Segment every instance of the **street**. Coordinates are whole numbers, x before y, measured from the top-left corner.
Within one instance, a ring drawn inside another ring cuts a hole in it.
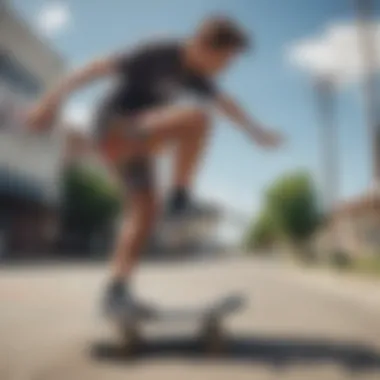
[[[304,380],[357,379],[380,379],[380,307],[369,287],[352,285],[352,293],[346,282],[328,282],[314,274],[309,278],[303,269],[287,267],[275,262],[242,258],[213,261],[174,263],[144,263],[136,277],[136,291],[141,297],[163,306],[178,305],[196,305],[232,291],[244,292],[248,299],[247,307],[229,319],[226,324],[230,339],[229,349],[218,357],[208,357],[201,354],[190,344],[195,335],[171,325],[147,332],[147,349],[133,360],[115,355],[94,356],[90,348],[108,334],[106,323],[99,317],[97,307],[107,275],[107,268],[99,264],[71,264],[36,266],[9,266],[0,269],[0,380],[10,380],[153,379],[235,379],[300,379]],[[372,298],[368,298],[366,293],[372,293]],[[107,338],[112,344],[112,334]]]

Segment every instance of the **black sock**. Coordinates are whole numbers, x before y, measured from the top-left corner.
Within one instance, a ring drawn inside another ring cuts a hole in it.
[[[185,188],[176,188],[172,193],[169,199],[169,206],[170,210],[175,211],[180,211],[184,209],[187,205],[189,201],[189,194],[187,189]]]
[[[126,290],[127,285],[125,281],[121,279],[114,279],[109,283],[109,287],[108,288],[111,293],[116,294],[123,294],[127,291]]]

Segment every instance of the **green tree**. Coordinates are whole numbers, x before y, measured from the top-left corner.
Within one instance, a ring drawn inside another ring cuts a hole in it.
[[[266,205],[272,219],[274,227],[289,243],[300,246],[307,242],[319,224],[320,218],[316,193],[314,184],[309,174],[305,172],[298,172],[281,177],[269,188],[266,194]]]
[[[264,249],[271,248],[276,241],[277,237],[277,232],[274,225],[271,216],[265,209],[259,216],[252,224],[250,228],[248,229],[245,240],[245,245],[249,250],[256,249]]]
[[[85,239],[89,239],[94,233],[99,232],[109,227],[115,218],[120,208],[120,198],[118,193],[103,176],[103,175],[93,170],[78,166],[67,168],[64,176],[63,191],[63,225],[66,232],[70,231],[82,236]]]
[[[264,207],[258,218],[254,221],[248,231],[246,239],[246,244],[250,249],[257,248],[265,248],[272,247],[274,243],[287,242],[291,247],[304,255],[309,251],[305,249],[309,239],[319,224],[320,218],[316,193],[314,184],[309,174],[305,172],[296,172],[279,177],[266,191],[264,199]]]

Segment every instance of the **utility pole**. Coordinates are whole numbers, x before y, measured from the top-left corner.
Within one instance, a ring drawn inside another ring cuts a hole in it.
[[[339,190],[339,175],[337,133],[337,127],[334,116],[335,106],[335,95],[334,82],[329,75],[316,77],[315,82],[315,89],[318,114],[320,122],[320,145],[322,181],[323,185],[323,209],[329,214],[335,207]]]
[[[376,44],[374,38],[375,34],[373,29],[374,25],[373,21],[374,5],[373,0],[355,0],[355,5],[357,16],[358,34],[359,46],[362,56],[364,72],[363,89],[368,130],[371,147],[372,177],[374,190],[379,192],[380,184],[380,98],[379,89],[376,77],[376,71],[378,67],[376,48]]]

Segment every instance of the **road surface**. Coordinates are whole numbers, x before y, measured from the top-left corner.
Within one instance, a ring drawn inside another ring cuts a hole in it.
[[[247,308],[229,320],[227,326],[231,338],[229,350],[219,357],[204,357],[194,347],[191,332],[168,326],[145,332],[150,339],[145,353],[134,359],[127,359],[111,351],[95,357],[90,348],[110,334],[105,323],[98,317],[96,305],[106,278],[106,268],[100,265],[60,265],[25,267],[5,267],[0,270],[0,380],[115,380],[120,379],[169,380],[206,379],[210,380],[271,379],[329,380],[342,379],[380,379],[380,307],[369,288],[352,285],[352,290],[344,281],[329,282],[315,274],[309,277],[300,269],[285,267],[275,263],[243,259],[233,259],[214,262],[161,264],[144,264],[136,278],[136,290],[142,297],[164,305],[196,304],[210,300],[231,290],[244,291],[249,301]]]

